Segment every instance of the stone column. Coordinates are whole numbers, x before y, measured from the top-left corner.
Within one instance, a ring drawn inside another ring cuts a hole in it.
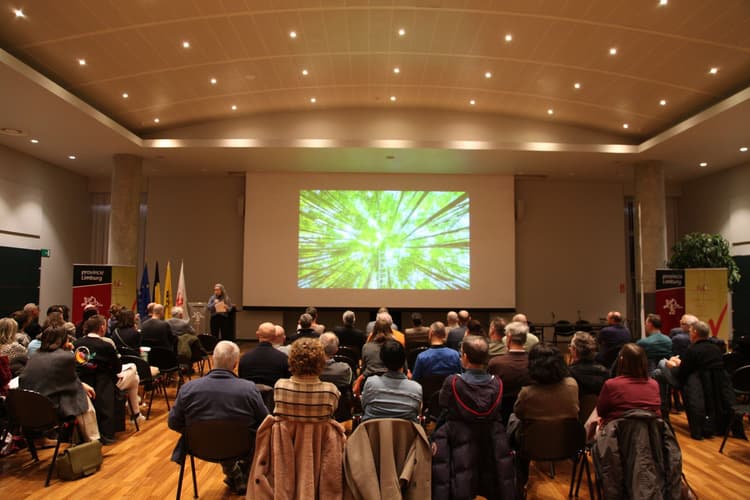
[[[656,286],[655,269],[666,267],[667,257],[666,202],[664,174],[663,166],[660,161],[646,161],[635,164],[634,169],[636,215],[641,220],[636,220],[636,234],[639,239],[636,242],[636,274],[640,273],[642,260],[644,303],[645,313],[656,312],[655,305],[655,296]]]
[[[137,265],[138,249],[139,220],[140,195],[142,179],[142,158],[128,154],[116,154],[113,158],[113,166],[111,188],[111,211],[109,227],[108,250],[108,264]]]

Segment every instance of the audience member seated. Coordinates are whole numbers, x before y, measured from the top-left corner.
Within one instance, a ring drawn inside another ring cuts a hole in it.
[[[462,344],[461,362],[466,372],[446,377],[438,400],[444,411],[444,416],[431,436],[433,453],[432,472],[432,499],[472,498],[480,496],[490,499],[516,499],[514,460],[502,420],[500,406],[503,393],[503,385],[501,381],[484,370],[489,358],[487,341],[485,337],[472,335],[466,337]]]
[[[419,383],[409,380],[404,373],[405,351],[402,345],[395,340],[389,339],[382,344],[380,351],[380,356],[387,370],[383,375],[369,377],[366,381],[362,392],[363,420],[375,418],[397,418],[417,421],[421,409],[422,393],[422,388]]]
[[[579,392],[579,402],[585,395],[594,395],[598,396],[604,383],[609,377],[610,373],[609,369],[598,363],[594,360],[596,347],[596,342],[590,333],[584,332],[576,332],[572,338],[569,346],[570,362],[569,369],[571,374],[578,384]]]
[[[131,417],[139,421],[146,420],[139,411],[138,389],[139,381],[135,366],[131,365],[124,370],[112,340],[106,337],[107,321],[103,316],[96,315],[88,319],[84,325],[85,336],[76,340],[74,344],[76,356],[78,374],[81,380],[95,388],[97,395],[94,402],[97,414],[97,421],[104,441],[113,439],[118,426],[115,420],[117,415],[115,406],[118,400],[116,390],[126,391],[130,402],[130,408],[135,412]]]
[[[98,315],[98,310],[96,306],[92,304],[88,304],[84,306],[82,318],[80,322],[76,324],[75,337],[78,338],[82,337],[84,335],[83,326],[87,320],[93,316]]]
[[[177,352],[176,351],[177,340],[167,322],[163,320],[164,312],[164,307],[160,304],[154,304],[150,318],[142,322],[141,327],[141,344],[145,346],[154,347],[159,347]]]
[[[115,327],[112,331],[111,337],[118,351],[122,355],[131,355],[140,356],[139,350],[141,345],[141,334],[135,328],[135,315],[133,311],[128,309],[121,309],[118,314],[118,318]]]
[[[465,310],[460,310],[457,315],[458,321],[458,325],[450,329],[446,329],[447,333],[446,341],[445,342],[447,346],[457,351],[460,351],[460,346],[467,332],[468,324],[471,319],[469,312]]]
[[[249,428],[255,432],[268,413],[260,394],[253,382],[238,378],[234,373],[239,361],[239,347],[230,341],[220,341],[214,349],[213,358],[214,367],[206,376],[188,382],[182,386],[170,411],[168,421],[169,428],[181,433],[193,422],[205,420],[236,419],[246,420]],[[225,462],[221,463],[225,478],[224,482],[237,494],[244,494],[246,488],[250,462],[253,455],[252,450],[249,455],[237,461]],[[178,463],[183,463],[187,451],[182,437],[173,451],[172,460]]]
[[[274,414],[287,420],[304,421],[323,421],[331,419],[337,407],[340,394],[335,385],[328,382],[323,382],[319,378],[326,365],[326,357],[322,345],[318,339],[307,338],[303,337],[292,344],[288,360],[292,377],[279,379],[274,386]]]
[[[507,353],[507,346],[505,342],[505,335],[506,321],[497,315],[490,323],[489,334],[489,353],[490,359]]]
[[[384,321],[390,326],[391,330],[391,334],[393,338],[404,346],[405,346],[405,338],[404,334],[399,331],[397,327],[393,322],[391,315],[387,312],[378,312],[376,319],[376,323],[379,321]],[[371,332],[368,338],[368,342],[373,335]]]
[[[0,321],[0,356],[5,356],[8,358],[9,368],[13,377],[18,376],[25,366],[28,360],[27,349],[16,341],[17,324],[13,318],[2,318]]]
[[[373,375],[379,375],[385,373],[387,370],[380,357],[380,350],[383,343],[388,339],[393,339],[391,324],[385,320],[378,320],[375,325],[371,335],[367,342],[363,347],[362,352],[362,363],[361,368],[363,377],[366,378]]]
[[[303,313],[299,318],[298,323],[298,327],[295,333],[288,338],[288,343],[290,344],[297,340],[301,338],[313,338],[317,339],[319,335],[312,327],[313,319],[311,315],[307,313]]]
[[[622,347],[617,360],[617,376],[606,381],[601,390],[597,404],[597,413],[603,426],[610,421],[622,417],[628,410],[639,409],[646,410],[661,416],[660,408],[661,402],[659,388],[657,381],[648,377],[648,362],[645,350],[636,344],[628,343]]]
[[[280,325],[275,325],[275,335],[272,344],[274,348],[283,353],[288,357],[289,353],[290,345],[286,344],[286,336],[284,328]]]
[[[445,375],[460,373],[462,369],[460,356],[456,350],[450,348],[445,344],[446,340],[446,329],[442,322],[435,322],[430,326],[429,333],[430,348],[420,353],[416,359],[412,376],[413,380],[418,382],[430,376]]]
[[[318,312],[316,307],[310,306],[306,308],[305,313],[309,314],[312,318],[311,328],[319,335],[325,332],[325,325],[318,323]]]
[[[611,369],[615,362],[623,345],[632,341],[630,332],[623,322],[622,314],[616,311],[612,311],[607,314],[607,326],[601,329],[596,338],[598,346],[598,352],[595,357],[595,361],[609,369]]]
[[[528,326],[520,322],[512,322],[505,327],[506,339],[509,348],[507,354],[494,357],[489,361],[488,372],[500,378],[503,384],[503,421],[507,422],[515,404],[517,397],[523,386],[528,385],[531,381],[528,368],[528,354],[524,348],[527,340]]]
[[[52,401],[60,418],[64,420],[75,417],[84,440],[91,441],[100,439],[95,410],[90,398],[96,397],[94,389],[90,386],[81,382],[77,375],[75,359],[66,329],[62,328],[50,328],[42,332],[41,345],[35,355],[30,358],[25,368],[19,377],[19,388],[38,392]]]
[[[684,388],[686,412],[692,438],[699,440],[716,434],[723,435],[730,422],[732,413],[731,408],[734,398],[729,378],[724,369],[722,354],[719,348],[709,341],[710,333],[709,327],[705,322],[697,321],[691,324],[689,332],[691,344],[681,357],[675,356],[667,360],[661,360],[653,376],[658,380],[665,381],[677,388]],[[736,436],[743,434],[738,427],[735,431]]]
[[[680,326],[671,330],[670,332],[670,336],[672,340],[672,354],[675,356],[683,356],[687,350],[691,343],[690,336],[690,327],[699,320],[696,316],[689,314],[684,314],[680,320]]]
[[[362,347],[363,347],[366,341],[366,336],[363,331],[355,327],[356,317],[354,311],[348,310],[343,313],[342,318],[343,325],[334,327],[334,332],[338,338],[340,346],[350,347],[356,351],[358,357],[361,356]]]
[[[23,329],[30,339],[34,338],[42,332],[42,328],[39,322],[40,310],[37,304],[33,303],[27,303],[24,307],[24,311],[28,316],[29,320],[27,325]]]
[[[321,335],[319,340],[323,346],[326,357],[326,366],[320,376],[320,380],[332,383],[338,387],[349,386],[352,381],[352,370],[349,364],[344,362],[336,361],[334,357],[338,350],[339,344],[339,339],[333,332],[326,332]]]
[[[174,336],[178,337],[184,334],[190,334],[195,335],[195,331],[189,321],[184,318],[184,311],[182,307],[176,306],[171,308],[171,318],[166,320]]]
[[[410,350],[414,348],[421,347],[429,345],[429,328],[423,325],[423,321],[421,313],[415,312],[411,314],[412,328],[408,328],[404,330],[405,340],[405,349]]]
[[[377,312],[376,316],[376,320],[370,321],[366,326],[366,333],[368,336],[372,333],[375,324],[378,319],[377,315],[379,315],[382,313],[389,314],[390,317],[389,311],[387,307],[380,307]],[[398,325],[394,324],[392,326],[394,330],[399,330]]]
[[[524,350],[528,353],[534,345],[539,344],[539,338],[530,331],[528,320],[525,314],[520,313],[513,316],[512,321],[515,322],[519,322],[525,325],[529,331],[527,333],[526,341],[524,345]],[[507,335],[503,340],[507,348],[508,337],[507,339]]]
[[[28,314],[21,310],[12,312],[9,317],[15,321],[17,325],[16,340],[18,343],[25,347],[28,347],[28,345],[32,339],[23,329],[30,323],[30,318]]]
[[[276,329],[274,323],[265,322],[260,324],[256,332],[259,343],[254,349],[243,354],[239,361],[238,373],[240,378],[253,381],[257,384],[262,384],[273,387],[279,379],[287,378],[290,376],[288,356],[273,347],[271,341],[276,337]]]
[[[655,314],[649,314],[646,319],[645,328],[647,337],[638,340],[636,344],[640,346],[645,350],[648,361],[649,373],[655,369],[659,361],[666,358],[670,358],[672,354],[672,343],[671,339],[660,331],[661,327],[661,319],[659,315]]]

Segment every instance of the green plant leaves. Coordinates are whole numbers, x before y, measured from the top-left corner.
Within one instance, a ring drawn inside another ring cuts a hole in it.
[[[703,268],[728,268],[728,284],[730,288],[740,281],[741,277],[738,266],[731,257],[728,241],[719,234],[695,233],[690,233],[683,236],[672,248],[673,254],[668,263],[668,267],[676,269]]]

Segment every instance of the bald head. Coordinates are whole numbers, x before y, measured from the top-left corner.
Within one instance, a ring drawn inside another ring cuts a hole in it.
[[[162,319],[164,315],[164,306],[160,304],[156,303],[153,307],[152,310],[152,316],[159,319]]]
[[[265,322],[260,324],[256,332],[256,335],[259,341],[264,342],[269,342],[273,341],[276,336],[276,328],[274,324],[270,322]]]
[[[220,369],[233,370],[238,363],[240,350],[238,346],[234,343],[229,341],[221,341],[216,344],[213,353],[213,363],[215,368]]]
[[[283,345],[286,339],[285,332],[284,328],[280,325],[275,325],[275,334],[274,339],[272,343],[275,345]]]
[[[458,320],[461,326],[462,325],[466,325],[469,321],[471,318],[469,312],[465,310],[462,310],[458,312]]]
[[[526,315],[521,313],[514,315],[512,319],[512,322],[517,322],[522,323],[526,325],[528,325],[528,321]]]
[[[449,311],[447,314],[446,318],[448,326],[458,325],[458,314],[454,311]]]

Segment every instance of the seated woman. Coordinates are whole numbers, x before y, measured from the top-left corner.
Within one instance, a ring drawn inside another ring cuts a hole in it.
[[[602,426],[610,421],[623,416],[628,410],[637,409],[649,410],[660,416],[660,409],[661,401],[658,383],[648,376],[648,359],[643,348],[633,343],[627,343],[621,348],[617,361],[617,370],[618,376],[606,381],[601,390],[597,404],[597,411]]]
[[[422,397],[422,386],[418,383],[407,379],[404,373],[405,353],[403,346],[395,340],[386,340],[382,345],[380,351],[381,358],[388,371],[382,375],[368,378],[362,391],[363,421],[374,418],[396,418],[417,421],[421,409]]]
[[[39,350],[29,361],[19,378],[19,388],[36,391],[49,398],[57,408],[60,419],[75,417],[78,422],[83,439],[89,441],[100,439],[94,408],[89,398],[96,397],[93,388],[81,382],[77,376],[75,358],[65,328],[50,328],[43,331]]]
[[[334,384],[320,381],[319,377],[326,365],[326,356],[322,345],[318,339],[304,337],[297,340],[291,345],[289,357],[289,367],[292,377],[288,379],[279,379],[274,386],[274,415],[290,420],[309,421],[322,421],[331,419],[337,409],[340,393]]]
[[[604,383],[609,377],[609,370],[602,365],[594,361],[596,350],[596,342],[592,336],[586,332],[576,332],[572,338],[569,346],[570,358],[570,364],[569,369],[571,374],[578,384],[579,390],[579,399],[587,395],[594,395],[598,396]]]
[[[6,356],[8,360],[10,370],[13,377],[18,376],[21,372],[26,364],[28,359],[26,347],[16,341],[16,334],[18,330],[17,324],[15,320],[11,318],[2,318],[0,321],[0,356]]]
[[[141,335],[135,328],[135,315],[133,311],[126,309],[122,309],[118,312],[116,322],[112,330],[111,337],[114,342],[118,352],[122,355],[127,355],[140,356]]]
[[[380,350],[385,341],[393,338],[391,326],[387,321],[381,320],[377,320],[373,328],[373,331],[368,341],[362,348],[362,374],[365,379],[372,375],[380,375],[386,372],[387,368],[383,363],[380,356]]]

